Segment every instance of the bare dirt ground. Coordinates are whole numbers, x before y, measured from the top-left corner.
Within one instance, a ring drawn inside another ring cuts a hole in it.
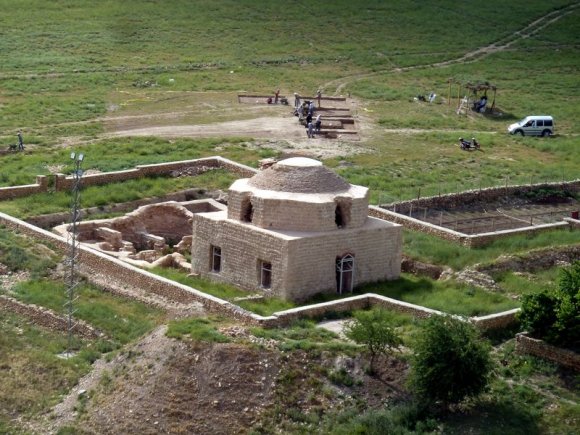
[[[235,326],[235,335],[244,337],[241,343],[197,343],[172,339],[165,337],[166,327],[160,327],[110,361],[99,360],[94,365],[94,369],[50,412],[28,425],[28,429],[36,433],[55,434],[62,426],[73,425],[83,429],[83,433],[98,434],[136,433],[143,434],[176,433],[202,433],[223,434],[246,433],[253,426],[271,427],[282,423],[280,412],[274,407],[289,405],[307,414],[314,409],[326,412],[336,409],[353,400],[362,400],[369,407],[377,407],[394,397],[404,397],[403,383],[408,366],[400,360],[385,358],[378,365],[379,377],[366,376],[361,358],[312,356],[302,351],[283,353],[276,349],[276,343],[268,343],[266,348],[248,344],[248,331]],[[351,387],[338,386],[320,379],[322,367],[329,369],[343,369],[359,382]],[[323,392],[323,384],[334,393]]]
[[[309,139],[305,129],[292,114],[292,107],[284,105],[268,105],[260,102],[256,104],[251,102],[233,103],[227,107],[222,105],[215,108],[216,114],[228,112],[228,117],[247,118],[250,113],[252,118],[220,121],[218,117],[212,122],[205,121],[193,123],[188,118],[189,112],[160,112],[144,115],[131,115],[109,116],[102,118],[107,130],[104,137],[153,136],[169,139],[182,138],[223,137],[246,137],[255,139],[248,145],[252,148],[268,148],[276,150],[286,155],[302,155],[321,159],[355,154],[366,150],[358,145],[361,135],[343,134],[339,131],[337,139],[317,138]],[[326,103],[329,107],[356,110],[357,102],[351,99],[347,102],[334,101]],[[207,94],[199,97],[207,100]]]

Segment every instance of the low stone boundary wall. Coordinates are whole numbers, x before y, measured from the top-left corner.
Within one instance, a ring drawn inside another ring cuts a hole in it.
[[[564,221],[554,223],[539,225],[535,225],[531,227],[518,228],[509,230],[503,230],[494,232],[477,234],[478,235],[466,235],[463,244],[468,247],[472,248],[485,246],[496,240],[509,236],[520,234],[530,235],[561,228],[565,228],[569,227],[569,222]]]
[[[371,205],[369,208],[369,214],[370,216],[385,220],[399,224],[406,228],[436,236],[443,239],[458,243],[464,244],[467,237],[465,234],[441,227],[410,217],[376,206]]]
[[[36,177],[36,184],[15,186],[11,187],[0,187],[0,200],[7,200],[21,197],[25,197],[33,194],[47,192],[48,188],[48,178],[42,175]]]
[[[54,331],[61,332],[68,332],[68,319],[55,313],[51,310],[31,304],[25,304],[13,298],[4,295],[0,295],[0,310],[12,312],[28,318],[35,324],[39,325]],[[81,337],[90,339],[103,337],[103,334],[81,320],[75,318],[75,324],[73,330],[74,334]]]
[[[536,356],[576,370],[576,371],[580,371],[580,354],[569,350],[553,346],[541,340],[530,337],[525,333],[520,333],[516,335],[516,352],[520,354],[526,354]]]
[[[198,174],[210,169],[224,169],[230,172],[243,177],[250,177],[256,174],[258,171],[245,165],[242,165],[219,156],[213,157],[146,165],[138,165],[133,169],[89,175],[83,176],[82,181],[83,186],[99,185],[156,175],[167,175],[174,171],[184,170],[190,168],[195,168],[199,169]],[[74,181],[74,177],[61,174],[57,174],[55,181],[55,191],[70,190]]]
[[[510,196],[519,193],[525,193],[542,188],[549,188],[567,190],[574,192],[580,192],[580,179],[566,182],[554,182],[520,185],[514,185],[502,187],[495,187],[471,190],[459,193],[446,194],[404,201],[383,205],[386,207],[396,205],[397,212],[403,214],[408,213],[411,207],[415,209],[420,208],[453,208],[462,205],[471,204],[480,201],[492,201],[505,196]]]
[[[408,229],[432,235],[448,241],[454,242],[470,248],[481,247],[487,245],[496,240],[510,236],[520,234],[533,234],[556,229],[570,227],[570,219],[564,219],[563,221],[550,224],[537,225],[530,227],[520,228],[470,235],[458,232],[407,216],[375,206],[369,206],[369,215],[375,217],[388,221],[397,223]]]
[[[237,163],[219,156],[212,157],[147,165],[139,165],[132,169],[83,176],[82,181],[83,186],[103,185],[114,182],[118,182],[155,175],[168,175],[174,171],[190,168],[197,168],[199,174],[213,168],[226,170],[241,177],[250,177],[256,174],[257,170],[248,166]],[[53,176],[37,175],[35,184],[7,187],[0,187],[0,200],[4,200],[28,196],[34,194],[47,192],[49,188],[49,178],[54,178],[54,191],[61,191],[70,190],[74,182],[73,177],[62,174],[57,174]]]
[[[268,317],[263,318],[264,323],[269,326],[280,326],[287,325],[297,320],[305,318],[320,318],[330,313],[349,312],[349,311],[366,309],[370,307],[370,294],[364,294],[329,302],[325,302],[291,309],[275,313]]]
[[[304,318],[321,317],[331,312],[342,312],[368,308],[375,306],[412,315],[419,318],[424,318],[435,314],[444,315],[445,313],[372,293],[283,311],[264,317],[245,310],[234,304],[185,285],[164,278],[133,266],[127,263],[81,245],[79,249],[79,260],[83,273],[89,281],[93,279],[101,282],[114,281],[121,285],[128,285],[163,297],[181,303],[199,302],[210,312],[232,317],[244,323],[270,327],[286,325],[297,319]],[[68,250],[67,239],[0,212],[0,224],[36,239],[48,242],[64,255]],[[473,323],[478,327],[485,330],[507,326],[516,319],[512,311],[474,319]]]
[[[105,206],[101,206],[86,208],[81,210],[81,215],[83,219],[87,219],[90,215],[98,215],[104,213],[133,211],[141,206],[146,205],[170,201],[185,202],[194,199],[205,199],[212,196],[207,194],[206,189],[196,188],[179,191],[168,194],[162,197],[154,197],[121,203],[117,203]],[[71,217],[70,211],[65,212],[55,213],[26,218],[26,222],[41,228],[48,229],[69,222]]]
[[[286,325],[296,320],[304,318],[320,318],[331,313],[346,312],[366,309],[377,307],[388,310],[411,315],[417,318],[425,318],[435,315],[446,315],[446,313],[372,293],[368,293],[338,300],[305,306],[274,313],[270,317],[260,318],[270,326],[277,326]],[[466,319],[458,315],[458,318]]]
[[[477,317],[471,317],[469,321],[481,331],[485,331],[489,330],[505,328],[514,324],[517,322],[517,314],[521,309],[517,308],[505,312],[493,314],[485,316]]]
[[[571,227],[576,229],[580,229],[580,220],[571,218],[564,218],[564,221],[568,222]]]

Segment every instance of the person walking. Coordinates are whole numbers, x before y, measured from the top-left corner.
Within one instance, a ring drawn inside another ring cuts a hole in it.
[[[18,130],[17,136],[18,138],[18,149],[19,151],[23,151],[24,149],[23,141],[22,130]]]
[[[318,89],[317,94],[318,106],[320,109],[321,105],[321,97],[322,93],[320,89]]]
[[[312,122],[310,122],[307,124],[308,132],[308,138],[314,138],[314,130]]]
[[[321,125],[321,116],[322,115],[318,114],[315,121],[315,131],[316,133],[320,133]]]
[[[294,106],[297,111],[300,106],[300,104],[301,100],[300,97],[298,93],[294,93],[294,98],[295,98],[294,102]]]

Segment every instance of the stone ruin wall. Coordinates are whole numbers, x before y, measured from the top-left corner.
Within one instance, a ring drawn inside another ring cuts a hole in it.
[[[5,310],[29,318],[33,323],[54,331],[61,332],[68,332],[68,318],[57,314],[46,308],[31,304],[25,304],[13,298],[4,295],[0,295],[0,310]],[[75,319],[75,323],[73,333],[78,336],[90,339],[102,337],[102,334],[88,324],[79,319]]]
[[[183,304],[199,302],[210,312],[236,319],[245,324],[267,327],[282,326],[305,317],[321,317],[329,313],[364,309],[374,306],[405,313],[421,318],[427,317],[433,314],[444,314],[438,311],[374,294],[367,294],[325,303],[301,307],[276,313],[271,316],[263,316],[257,315],[228,302],[140,269],[88,248],[81,246],[79,258],[83,273],[88,280],[115,282],[119,286],[132,286]],[[0,224],[38,240],[48,242],[52,248],[64,255],[68,252],[68,245],[65,239],[0,212]],[[506,312],[484,317],[473,323],[478,327],[485,330],[510,325],[515,319],[512,312]]]
[[[476,190],[471,190],[459,193],[447,194],[416,199],[381,205],[382,208],[391,207],[396,206],[396,212],[400,214],[408,214],[411,208],[415,209],[420,208],[442,208],[446,209],[455,208],[459,206],[479,202],[487,202],[494,201],[503,197],[515,195],[517,193],[525,193],[542,188],[552,188],[566,190],[577,193],[580,192],[580,180],[573,180],[575,181],[563,182],[541,183],[529,185],[516,185],[504,187],[495,187]]]
[[[397,223],[408,229],[435,236],[439,238],[471,248],[482,247],[502,238],[519,234],[535,234],[560,228],[579,228],[575,224],[575,220],[566,218],[563,221],[550,224],[538,225],[533,227],[519,228],[498,231],[491,233],[485,233],[473,235],[468,235],[449,229],[442,227],[375,206],[369,206],[369,215],[375,217]]]
[[[149,273],[87,248],[81,247],[81,262],[88,272],[87,279],[91,280],[91,273],[99,274],[122,285],[131,285],[181,303],[201,302],[208,311],[236,318],[245,323],[266,326],[278,326],[304,316],[318,317],[330,312],[355,310],[368,307],[375,302],[382,307],[408,313],[420,317],[425,317],[427,312],[436,311],[375,295],[363,295],[354,300],[350,298],[314,306],[302,307],[297,311],[290,310],[265,317],[251,313],[228,302]],[[148,174],[167,174],[174,170],[192,167],[217,167],[225,169],[241,177],[249,178],[259,172],[253,168],[218,157],[154,165],[144,165]],[[34,238],[48,243],[63,255],[69,250],[66,240],[51,233],[0,212],[0,224]],[[48,176],[37,176],[37,184],[31,185],[0,188],[0,200],[15,198],[48,191]],[[383,209],[371,206],[369,210],[369,215],[406,225],[406,221],[398,219],[397,215]],[[134,170],[117,172],[112,177],[118,181],[134,178]],[[487,325],[504,325],[503,317],[514,318],[510,313],[504,316],[500,313],[492,321],[488,321]],[[109,182],[106,174],[97,174],[100,176],[92,179],[94,184],[103,184]],[[457,233],[446,235],[452,240],[461,240],[462,234]],[[70,180],[60,184],[62,190],[70,187]],[[434,233],[445,233],[434,227]]]
[[[541,340],[533,338],[524,333],[516,334],[516,345],[515,349],[518,354],[526,354],[536,356],[576,370],[576,371],[580,371],[580,354],[567,349],[565,349],[553,346]]]
[[[82,176],[82,186],[88,186],[99,185],[139,178],[154,175],[167,175],[174,171],[192,168],[197,168],[200,174],[213,168],[224,169],[235,175],[246,178],[255,175],[258,171],[254,168],[231,161],[218,156],[205,158],[174,162],[137,166],[133,169]],[[35,184],[9,187],[0,187],[0,200],[4,200],[27,196],[38,193],[43,193],[50,190],[49,179],[55,180],[51,189],[58,191],[70,190],[74,182],[73,177],[62,174],[51,176],[37,175]]]
[[[36,177],[36,182],[35,184],[7,187],[0,187],[0,200],[7,200],[16,198],[29,196],[34,194],[48,192],[48,177],[46,176],[40,175]]]
[[[85,208],[81,210],[81,214],[84,220],[93,215],[97,215],[108,212],[130,212],[144,205],[154,204],[163,202],[174,201],[182,203],[189,210],[193,212],[204,212],[213,210],[209,205],[201,206],[201,208],[196,208],[189,205],[190,201],[203,198],[209,201],[213,201],[212,205],[219,204],[212,199],[205,198],[206,189],[196,188],[191,189],[186,189],[178,192],[170,193],[161,197],[141,199],[122,203],[118,203],[105,206],[100,206]],[[70,211],[37,216],[26,218],[26,222],[44,229],[49,229],[70,221]]]

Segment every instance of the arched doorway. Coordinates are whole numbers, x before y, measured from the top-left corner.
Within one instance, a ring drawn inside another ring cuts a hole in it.
[[[352,292],[353,288],[354,274],[354,269],[355,265],[354,256],[350,254],[346,254],[346,255],[336,258],[336,271],[337,293],[341,294],[345,292]]]

